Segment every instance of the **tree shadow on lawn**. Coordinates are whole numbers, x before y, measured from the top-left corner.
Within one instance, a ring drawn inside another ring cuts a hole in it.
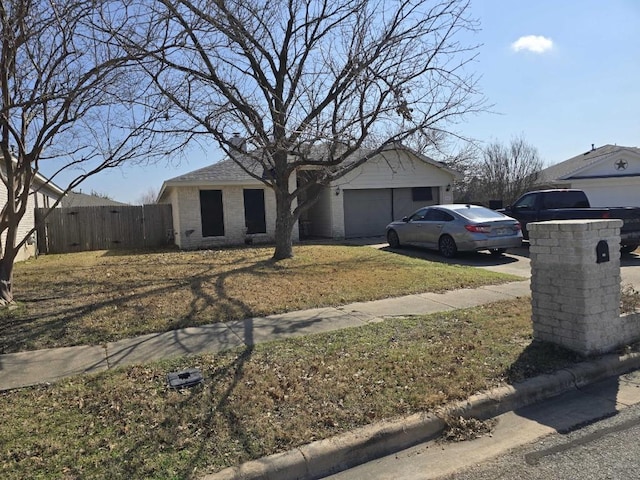
[[[306,264],[281,266],[273,259],[253,261],[249,249],[242,262],[251,262],[235,267],[226,264],[227,272],[206,263],[207,253],[203,251],[203,261],[195,266],[185,262],[195,270],[192,275],[181,278],[154,278],[152,270],[146,273],[147,278],[140,280],[105,276],[103,266],[92,269],[94,279],[89,288],[82,288],[77,279],[69,278],[58,281],[46,291],[36,285],[19,299],[22,307],[14,311],[0,311],[0,353],[13,353],[18,351],[84,344],[96,345],[150,333],[160,333],[183,328],[286,312],[284,308],[274,307],[269,310],[256,311],[249,298],[229,291],[228,284],[233,277],[245,274],[262,279],[264,285],[279,268],[291,275],[304,275]],[[321,259],[314,259],[314,275],[325,270],[329,275],[337,268],[335,259],[323,263]],[[354,258],[353,262],[361,269],[370,260],[372,269],[377,263],[375,259]],[[171,298],[182,294],[193,297],[182,306],[178,301],[172,302]],[[341,261],[339,268],[349,272],[349,261]],[[126,256],[134,253],[123,251],[114,254]],[[301,309],[319,306],[301,304]],[[173,262],[174,256],[167,260]]]
[[[120,295],[70,306],[63,305],[52,313],[43,315],[40,311],[29,313],[29,306],[43,304],[55,300],[64,300],[75,296],[86,298],[82,293],[73,293],[73,281],[66,286],[62,281],[56,286],[60,294],[20,299],[21,307],[13,311],[5,310],[0,317],[0,339],[2,347],[1,353],[12,353],[23,350],[68,346],[87,343],[98,344],[135,335],[140,335],[157,331],[164,332],[186,327],[216,322],[213,317],[206,322],[195,319],[204,306],[214,305],[221,313],[217,316],[225,320],[240,320],[253,316],[254,312],[243,300],[230,295],[224,285],[230,277],[245,273],[255,276],[266,275],[263,268],[273,264],[272,260],[262,261],[225,272],[200,273],[191,277],[179,286],[194,296],[186,311],[180,313],[179,317],[167,322],[158,330],[149,331],[143,327],[123,332],[113,332],[110,327],[84,325],[81,321],[97,311],[102,311],[111,316],[126,315],[129,304],[154,298],[175,292],[176,284],[166,280],[166,284],[150,288],[146,282],[135,284],[128,284],[128,291],[123,291]],[[145,316],[143,310],[123,321],[134,323],[136,318]],[[105,283],[104,291],[97,294],[101,296],[112,293],[111,286]],[[214,295],[205,287],[205,283],[214,283]],[[146,288],[145,292],[135,292],[136,288]]]

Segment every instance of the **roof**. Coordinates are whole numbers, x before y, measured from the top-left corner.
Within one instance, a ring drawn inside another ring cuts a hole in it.
[[[35,172],[35,173],[31,187],[30,186],[31,190],[40,192],[53,197],[57,197],[61,196],[64,192],[64,190],[58,186],[52,181],[48,178],[43,175],[39,172]],[[6,171],[4,163],[0,161],[0,175],[6,179]],[[12,158],[13,163],[16,164],[16,159]]]
[[[127,204],[99,196],[73,192],[68,192],[59,204],[62,208],[76,207],[111,206],[124,206],[129,204]]]
[[[640,156],[640,148],[634,147],[627,147],[607,144],[601,147],[596,148],[549,167],[542,171],[537,183],[542,184],[565,180],[578,176],[579,172],[604,160],[620,152],[626,151],[635,155]]]
[[[194,183],[201,184],[209,182],[222,183],[245,183],[249,180],[253,181],[257,181],[248,175],[242,167],[235,161],[229,158],[213,164],[165,181],[165,185],[188,184]],[[263,168],[256,163],[251,170],[257,173]]]
[[[219,162],[167,180],[163,184],[158,195],[158,199],[162,198],[167,188],[181,186],[213,186],[259,184],[260,180],[250,176],[236,161],[229,157]],[[429,164],[446,171],[455,177],[459,177],[460,173],[449,168],[445,163],[436,161],[400,144],[389,145],[388,149],[403,150],[409,152],[425,163]],[[254,160],[250,154],[244,154],[238,159],[247,168],[258,176],[263,176],[263,167],[258,161]],[[321,145],[315,145],[308,154],[320,158],[327,149]],[[349,157],[359,159],[375,150],[363,148],[356,151]]]

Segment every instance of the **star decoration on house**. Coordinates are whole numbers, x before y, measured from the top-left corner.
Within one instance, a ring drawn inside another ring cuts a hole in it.
[[[624,170],[627,168],[628,164],[629,163],[625,160],[622,159],[616,162],[615,163],[615,169],[618,170]]]

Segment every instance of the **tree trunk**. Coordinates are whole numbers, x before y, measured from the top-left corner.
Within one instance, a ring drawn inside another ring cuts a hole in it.
[[[0,305],[13,304],[13,293],[12,289],[13,269],[14,264],[13,259],[7,259],[6,257],[0,260]]]
[[[295,222],[291,209],[291,203],[288,192],[282,192],[277,188],[275,189],[276,199],[276,218],[275,241],[275,250],[273,256],[274,261],[293,257],[292,238],[293,227]]]

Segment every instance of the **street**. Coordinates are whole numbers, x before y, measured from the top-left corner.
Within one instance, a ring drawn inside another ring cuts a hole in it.
[[[635,406],[621,412],[617,415],[565,434],[556,433],[536,442],[517,448],[505,455],[500,456],[485,463],[441,478],[451,480],[485,480],[508,479],[532,480],[615,479],[627,479],[638,478],[640,463],[640,445],[637,440],[640,433],[640,406]]]
[[[516,479],[527,480],[576,479],[620,479],[637,478],[640,465],[640,445],[637,441],[640,430],[640,372],[633,372],[568,392],[543,402],[500,415],[491,434],[474,440],[455,443],[444,443],[439,440],[428,442],[328,477],[333,480],[387,479],[400,480],[473,480]]]

